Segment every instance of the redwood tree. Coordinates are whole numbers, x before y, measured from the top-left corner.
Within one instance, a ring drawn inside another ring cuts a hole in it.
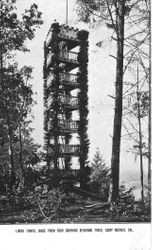
[[[120,153],[121,132],[122,116],[122,108],[123,86],[123,76],[124,40],[124,31],[125,7],[125,2],[128,2],[123,0],[113,1],[106,0],[98,1],[94,0],[89,2],[85,0],[77,0],[78,6],[79,6],[78,11],[79,15],[84,22],[90,22],[91,20],[95,22],[95,18],[100,22],[106,22],[107,26],[115,31],[116,35],[116,45],[117,49],[116,62],[116,83],[115,106],[114,125],[113,138],[112,149],[111,172],[111,177],[112,181],[111,184],[110,197],[113,202],[119,197],[119,175]]]

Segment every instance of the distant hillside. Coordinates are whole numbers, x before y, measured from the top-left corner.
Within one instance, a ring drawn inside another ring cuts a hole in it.
[[[138,199],[140,198],[140,186],[141,188],[140,181],[140,172],[137,170],[127,170],[125,171],[121,171],[121,184],[120,182],[121,186],[123,183],[127,188],[134,187],[135,187],[134,193],[137,200]],[[146,186],[147,182],[147,173],[144,173],[144,183]]]

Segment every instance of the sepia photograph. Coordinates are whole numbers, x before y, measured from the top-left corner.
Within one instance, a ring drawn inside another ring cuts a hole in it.
[[[0,0],[0,7],[0,225],[56,225],[73,224],[86,225],[93,224],[102,225],[119,223],[121,228],[125,225],[141,224],[151,224],[151,0]],[[126,249],[138,250],[151,248],[135,248]]]

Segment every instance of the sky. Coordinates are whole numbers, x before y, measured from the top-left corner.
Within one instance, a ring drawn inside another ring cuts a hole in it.
[[[90,143],[89,159],[92,160],[98,146],[108,166],[112,165],[111,164],[112,136],[113,130],[114,108],[114,99],[109,96],[110,95],[114,96],[115,90],[115,74],[116,64],[115,59],[110,56],[110,54],[115,55],[115,49],[114,45],[110,43],[110,31],[105,27],[97,29],[91,29],[85,24],[78,21],[78,17],[75,10],[76,6],[74,0],[69,0],[69,6],[68,25],[76,28],[89,30],[89,62],[88,66],[89,80],[89,114],[88,118],[89,122],[88,131]],[[19,13],[23,12],[25,8],[27,8],[34,2],[38,5],[43,14],[42,16],[44,23],[36,33],[35,39],[27,44],[31,52],[26,54],[20,53],[18,55],[18,59],[21,65],[28,65],[34,67],[32,84],[34,91],[38,93],[35,98],[37,103],[33,110],[35,118],[33,124],[35,130],[33,136],[38,143],[43,144],[43,59],[43,44],[48,31],[52,22],[56,19],[61,24],[65,23],[66,17],[66,0],[17,0],[17,5]],[[128,142],[123,140],[121,146],[121,182],[128,184],[130,178],[139,175],[139,162],[135,160],[133,155],[127,152],[130,145]],[[100,40],[104,40],[102,48],[97,48],[96,43]]]

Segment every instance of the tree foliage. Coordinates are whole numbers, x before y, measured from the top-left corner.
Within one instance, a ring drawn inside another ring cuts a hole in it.
[[[79,133],[80,143],[80,160],[79,158],[81,170],[88,166],[88,156],[89,142],[87,130],[88,122],[88,95],[88,32],[83,30],[79,32],[78,37],[81,40],[80,49],[78,56],[78,61],[80,64],[77,81],[78,81],[80,88],[78,96],[79,102],[79,111],[80,117],[78,135]]]
[[[37,152],[38,146],[30,139],[30,129],[29,125],[30,121],[29,119],[34,103],[32,87],[30,83],[31,78],[32,68],[27,66],[20,69],[15,56],[17,51],[25,52],[29,51],[26,45],[26,42],[33,39],[36,31],[42,23],[41,13],[38,9],[38,5],[34,4],[20,16],[17,14],[16,0],[2,0],[0,4],[0,23],[1,27],[0,32],[0,117],[1,121],[0,128],[0,145],[2,154],[1,157],[1,172],[5,173],[4,177],[6,186],[12,187],[12,186],[17,184],[17,180],[19,176],[25,177],[25,171],[27,163],[33,164],[34,159],[32,159]],[[27,153],[29,156],[29,161],[26,161]],[[29,147],[29,153],[25,146]],[[30,151],[31,146],[31,153]]]
[[[133,104],[133,108],[132,112],[134,113],[138,111],[137,103],[132,103],[129,113],[128,112],[125,105],[126,105],[125,97],[134,90],[136,85],[133,81],[130,85],[126,84],[126,79],[129,75],[130,70],[136,72],[135,61],[139,64],[143,72],[141,83],[141,102],[140,106],[141,112],[141,116],[146,116],[148,112],[149,119],[148,126],[148,146],[146,146],[148,158],[150,163],[150,154],[151,156],[150,143],[151,117],[150,113],[151,101],[151,88],[145,85],[150,85],[150,68],[149,64],[150,50],[150,1],[136,0],[115,1],[109,0],[94,0],[90,1],[86,0],[77,0],[79,17],[81,21],[88,23],[93,27],[101,27],[104,25],[112,31],[111,36],[111,41],[116,44],[117,52],[116,56],[112,55],[113,58],[116,58],[117,65],[116,70],[116,83],[115,106],[114,127],[112,151],[112,179],[115,182],[112,183],[113,191],[115,187],[114,198],[119,194],[119,167],[121,132],[122,125],[128,131],[130,124],[126,125],[127,123],[126,118],[128,114],[131,113],[131,108]],[[99,47],[103,47],[103,39],[95,44]],[[125,108],[126,112],[124,112],[122,118],[122,112]],[[131,130],[129,134],[132,139],[134,132],[131,137]],[[148,167],[148,173],[150,173],[150,167]],[[124,81],[122,80],[124,75]]]
[[[109,190],[110,174],[110,170],[107,166],[105,162],[100,153],[98,147],[92,162],[91,163],[91,170],[90,181],[91,189],[96,193],[100,193],[100,194],[103,198],[107,200],[108,198]]]
[[[1,17],[1,24],[3,28],[1,31],[1,40],[3,47],[3,53],[9,52],[8,53],[13,50],[28,51],[28,49],[25,44],[26,40],[31,40],[34,38],[36,29],[39,28],[42,23],[43,23],[41,17],[42,13],[38,10],[38,6],[36,4],[32,4],[30,8],[30,9],[25,10],[25,12],[21,15],[21,19],[17,13],[16,0],[7,0],[9,1],[2,0],[1,3],[0,7]]]
[[[141,200],[135,200],[135,197],[133,192],[135,188],[133,187],[128,189],[123,185],[121,185],[120,188],[120,198],[114,203],[110,212],[112,217],[111,220],[115,222],[150,222],[151,220],[151,214],[148,195],[145,195],[143,205]]]

